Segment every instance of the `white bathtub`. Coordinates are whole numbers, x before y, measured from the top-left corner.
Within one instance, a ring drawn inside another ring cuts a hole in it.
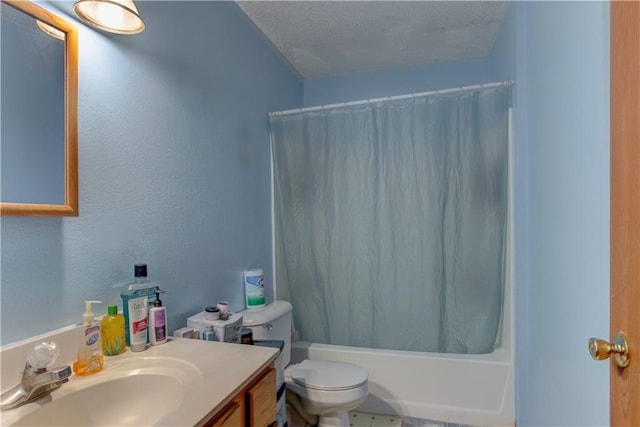
[[[514,390],[513,365],[504,349],[485,355],[454,355],[356,348],[296,341],[292,345],[292,363],[307,359],[335,360],[356,363],[369,371],[369,398],[358,410],[368,412],[475,425],[514,425]]]

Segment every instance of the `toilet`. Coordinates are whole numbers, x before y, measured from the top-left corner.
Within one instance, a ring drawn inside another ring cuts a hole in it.
[[[242,311],[243,326],[252,330],[254,340],[284,340],[283,352],[276,362],[277,384],[285,383],[288,391],[296,394],[305,410],[310,414],[318,416],[318,427],[349,427],[348,412],[364,402],[368,394],[368,372],[358,365],[342,362],[323,360],[305,360],[299,363],[290,365],[291,347],[292,305],[286,301],[275,301],[262,309]]]

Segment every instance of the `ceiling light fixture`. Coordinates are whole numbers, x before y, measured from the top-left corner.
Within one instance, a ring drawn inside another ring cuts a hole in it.
[[[74,11],[81,19],[89,24],[102,30],[114,33],[130,35],[140,33],[145,29],[145,25],[139,14],[133,0],[78,0],[74,6]]]
[[[57,39],[64,41],[65,39],[65,32],[62,31],[52,26],[37,19],[36,20],[36,25],[46,34]]]

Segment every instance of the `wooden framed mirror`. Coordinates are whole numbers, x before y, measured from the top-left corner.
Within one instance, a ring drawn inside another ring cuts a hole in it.
[[[78,85],[77,28],[72,24],[41,7],[25,0],[1,0],[2,71],[1,120],[0,214],[18,216],[77,216],[79,212],[78,182],[77,123],[77,89]]]

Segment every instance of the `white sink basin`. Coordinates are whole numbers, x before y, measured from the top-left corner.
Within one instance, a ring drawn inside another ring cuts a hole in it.
[[[185,401],[193,391],[200,388],[202,381],[202,372],[192,364],[179,359],[164,357],[137,357],[114,360],[99,373],[86,377],[73,376],[68,383],[48,397],[43,398],[26,406],[32,406],[31,410],[24,410],[11,425],[20,426],[98,426],[102,425],[123,426],[137,426],[162,424],[163,419],[174,413]]]
[[[133,426],[199,426],[224,407],[250,379],[275,359],[278,350],[266,347],[250,346],[171,337],[166,344],[150,347],[139,353],[128,351],[119,356],[105,357],[104,370],[86,377],[71,376],[68,382],[48,395],[28,404],[0,412],[0,426]],[[19,383],[27,351],[35,343],[44,339],[56,342],[62,350],[56,366],[70,364],[75,356],[76,329],[69,327],[0,349],[0,382],[3,392]]]

